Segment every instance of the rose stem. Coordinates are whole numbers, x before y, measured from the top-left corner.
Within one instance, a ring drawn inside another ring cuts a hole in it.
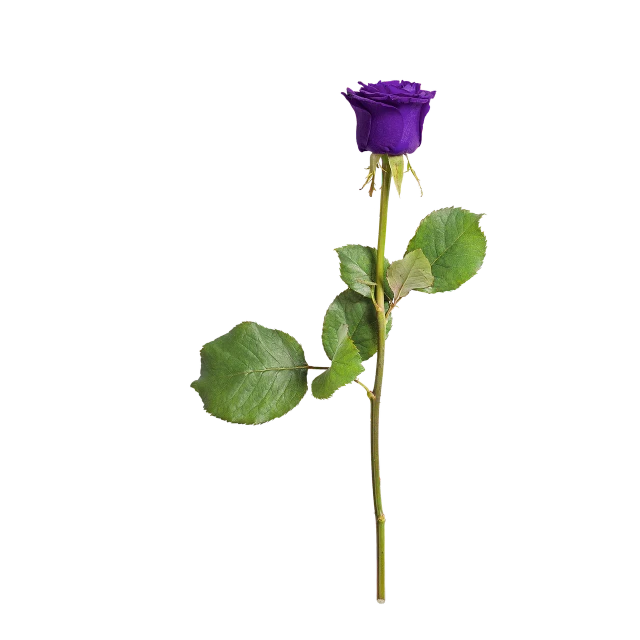
[[[379,440],[379,426],[380,404],[384,362],[386,331],[386,322],[384,306],[384,256],[389,195],[392,176],[388,156],[384,155],[382,159],[382,181],[380,207],[380,216],[376,263],[376,312],[378,328],[378,345],[375,381],[371,403],[371,460],[373,493],[376,524],[377,562],[377,598],[379,603],[385,603],[385,517],[383,512],[380,485]]]

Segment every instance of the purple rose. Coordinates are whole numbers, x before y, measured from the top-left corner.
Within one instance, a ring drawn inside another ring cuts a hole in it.
[[[421,144],[424,119],[430,108],[430,100],[435,97],[436,92],[421,90],[420,84],[403,81],[381,81],[376,84],[365,84],[359,82],[363,89],[355,92],[348,88],[344,95],[356,113],[357,122],[356,137],[359,150],[380,154],[399,155],[414,152]]]

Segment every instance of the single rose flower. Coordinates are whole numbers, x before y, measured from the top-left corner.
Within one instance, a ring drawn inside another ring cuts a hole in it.
[[[430,108],[430,100],[435,97],[436,92],[421,90],[420,84],[404,81],[381,81],[375,84],[358,83],[363,87],[357,93],[348,88],[346,94],[342,93],[355,111],[357,120],[356,136],[358,148],[362,152],[367,151],[378,154],[400,155],[414,152],[421,144],[424,119]]]

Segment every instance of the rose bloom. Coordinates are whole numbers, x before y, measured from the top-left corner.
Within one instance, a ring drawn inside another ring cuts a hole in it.
[[[358,147],[361,152],[367,151],[378,154],[400,155],[414,152],[421,144],[424,119],[430,108],[430,100],[435,97],[436,92],[421,90],[419,83],[393,80],[366,85],[359,81],[362,88],[356,92],[348,88],[346,94],[342,93],[355,111],[357,120],[356,137]]]

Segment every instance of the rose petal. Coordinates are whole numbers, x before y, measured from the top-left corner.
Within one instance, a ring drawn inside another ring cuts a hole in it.
[[[371,118],[366,150],[376,153],[392,153],[401,139],[403,133],[404,123],[402,116],[396,108],[381,102],[374,101],[357,94],[348,89],[345,97],[354,109],[359,108],[369,113]],[[368,142],[370,141],[374,144],[375,148]]]
[[[353,104],[351,107],[356,119],[356,146],[360,153],[367,153],[367,144],[369,141],[369,137],[371,130],[371,117],[367,111]]]
[[[393,155],[414,152],[421,144],[424,119],[430,108],[430,100],[437,95],[435,91],[423,91],[420,84],[402,80],[394,80],[367,84],[359,81],[360,88],[356,93],[349,88],[344,95],[354,109],[357,119],[356,137],[360,151],[370,151],[374,153],[387,153]]]
[[[394,152],[395,154],[412,153],[420,146],[420,141],[419,124],[422,105],[414,103],[398,104],[398,109],[403,118],[403,133]]]
[[[368,83],[366,84],[359,81],[358,85],[359,84],[366,90],[375,91],[383,93],[390,93],[389,86],[394,83],[399,84],[398,81],[388,81],[386,82],[380,81],[377,83]]]
[[[360,98],[365,98],[368,100],[372,100],[376,102],[384,102],[388,104],[395,101],[398,96],[392,94],[386,93],[380,93],[372,91],[364,91],[360,90],[356,95]]]

